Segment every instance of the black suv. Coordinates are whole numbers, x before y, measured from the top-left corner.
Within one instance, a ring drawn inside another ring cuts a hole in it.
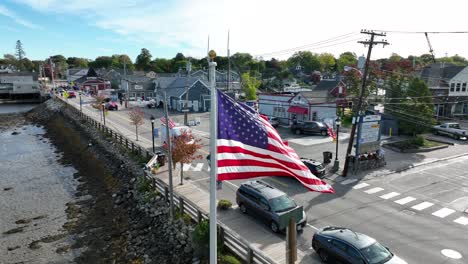
[[[324,123],[315,121],[305,121],[307,122],[296,123],[291,126],[291,131],[298,135],[301,134],[307,134],[305,133],[314,134],[319,134],[323,136],[327,136],[328,134],[328,128]]]
[[[406,262],[389,251],[389,249],[378,243],[375,239],[363,234],[355,232],[347,228],[339,227],[326,227],[315,233],[312,240],[312,247],[319,255],[322,261],[326,263],[359,264],[408,264]]]
[[[325,169],[322,163],[314,160],[305,158],[301,158],[301,161],[308,167],[312,174],[314,174],[316,177],[321,178],[325,177]]]
[[[284,231],[292,214],[296,217],[297,230],[302,230],[307,223],[307,217],[301,206],[296,205],[294,201],[283,192],[273,187],[262,181],[256,180],[242,183],[236,193],[236,201],[242,213],[248,213],[267,222],[274,233]]]

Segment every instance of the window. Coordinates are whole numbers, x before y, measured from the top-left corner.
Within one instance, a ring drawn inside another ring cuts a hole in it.
[[[452,92],[456,91],[455,90],[455,83],[451,83],[450,90]]]
[[[457,83],[456,86],[456,92],[459,92],[460,90],[461,83]]]
[[[467,84],[465,81],[462,85],[462,92],[466,92]]]
[[[348,252],[351,257],[355,260],[357,260],[358,263],[359,261],[360,259],[362,263],[362,258],[358,251],[355,249],[351,247],[348,247]]]
[[[333,240],[332,243],[337,248],[344,252],[346,252],[347,248],[347,245],[346,244],[342,242],[337,240]]]
[[[284,107],[280,107],[280,106],[278,107],[274,107],[273,110],[273,116],[285,118],[286,116],[286,112]]]

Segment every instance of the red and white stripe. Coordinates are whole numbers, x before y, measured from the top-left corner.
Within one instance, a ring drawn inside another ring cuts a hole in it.
[[[217,139],[218,165],[218,180],[225,180],[242,179],[265,176],[279,176],[294,177],[309,190],[327,193],[334,193],[333,188],[327,183],[313,175],[300,159],[296,152],[290,147],[284,144],[276,130],[264,119],[260,118],[267,129],[268,141],[267,148],[265,149],[243,144],[243,143],[235,140]]]
[[[169,128],[172,129],[174,126],[175,128],[175,123],[172,121],[173,120],[169,118],[168,123]],[[161,117],[160,120],[162,124],[163,125],[165,126],[166,125],[166,121],[165,117]]]

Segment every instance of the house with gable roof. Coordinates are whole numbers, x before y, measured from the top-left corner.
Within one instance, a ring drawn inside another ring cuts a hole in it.
[[[165,95],[167,96],[168,108],[174,110],[182,112],[185,106],[186,92],[188,92],[188,108],[189,112],[196,112],[209,111],[210,107],[210,88],[202,79],[194,77],[189,78],[185,77],[166,77],[167,79],[160,80],[156,89],[156,99],[158,106],[163,104]],[[167,82],[172,80],[168,78],[175,78],[168,84]]]

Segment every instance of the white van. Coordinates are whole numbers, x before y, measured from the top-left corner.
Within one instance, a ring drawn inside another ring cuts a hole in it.
[[[177,126],[170,129],[169,128],[169,133],[170,137],[175,137],[179,136],[185,131],[189,133],[192,132],[190,128],[187,126]],[[166,127],[165,126],[161,126],[161,142],[163,145],[166,141],[167,137],[166,131]]]

